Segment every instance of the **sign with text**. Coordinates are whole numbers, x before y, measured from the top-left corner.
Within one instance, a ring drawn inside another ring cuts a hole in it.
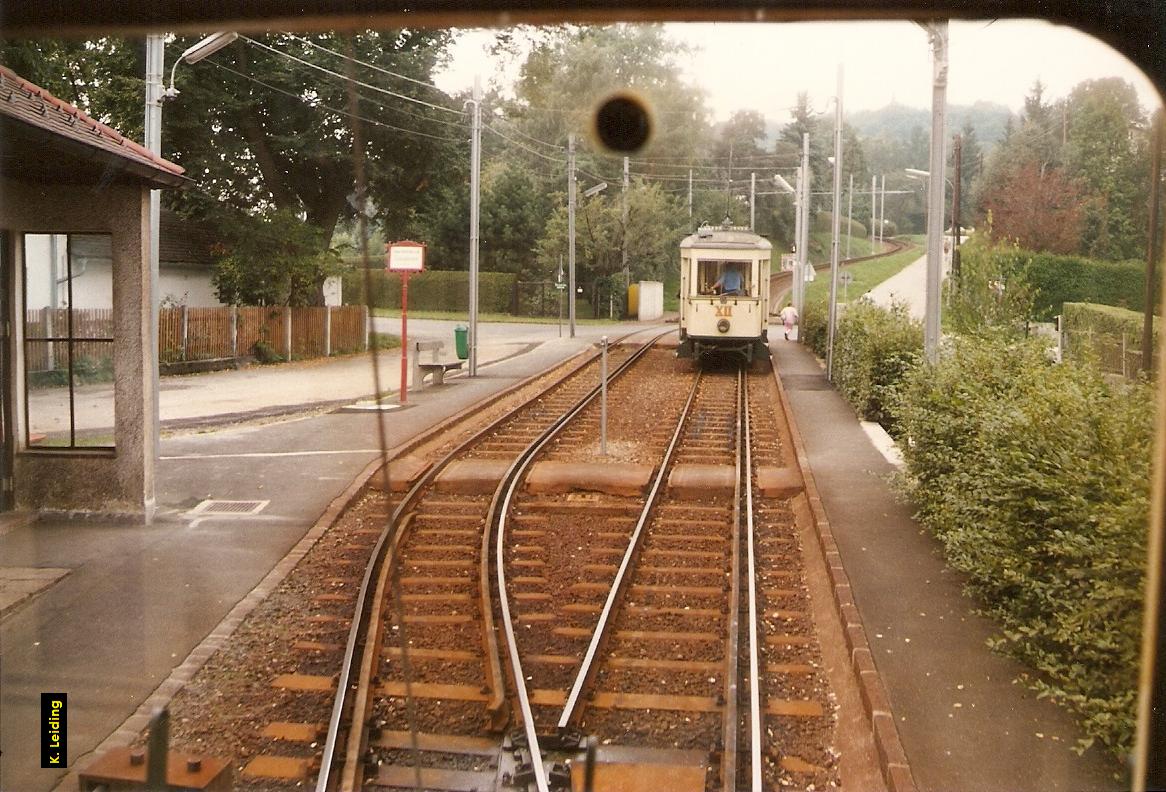
[[[67,695],[63,693],[41,693],[41,768],[63,768],[67,766]]]
[[[386,269],[391,272],[415,273],[424,271],[425,244],[407,240],[404,241],[386,244]]]

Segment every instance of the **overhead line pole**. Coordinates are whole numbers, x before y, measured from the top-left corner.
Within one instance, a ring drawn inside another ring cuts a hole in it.
[[[832,226],[831,261],[831,273],[827,359],[827,378],[832,381],[832,370],[833,350],[837,317],[837,297],[839,261],[842,147],[842,114],[843,68],[840,63],[838,68],[834,141]]]
[[[809,257],[811,226],[812,198],[812,181],[813,175],[810,165],[810,146],[808,132],[803,137],[803,160],[805,172],[805,177],[803,181],[804,198],[803,205],[802,243],[804,253],[804,267],[813,267]],[[806,283],[804,276],[800,288],[801,298],[804,308]]]
[[[150,430],[146,439],[151,445],[149,469],[155,469],[160,455],[160,413],[159,298],[159,276],[160,190],[152,189],[149,194],[149,234],[148,245],[149,287],[150,380],[148,412]],[[162,84],[164,69],[165,35],[149,35],[147,39],[145,117],[145,147],[158,156],[162,155],[161,142]],[[155,494],[153,490],[153,476],[148,476],[150,491],[145,494],[146,521],[152,521],[155,507]]]
[[[621,253],[623,274],[625,283],[624,304],[625,309],[624,314],[626,318],[628,313],[627,308],[628,293],[630,289],[630,272],[628,260],[628,200],[629,178],[629,158],[625,156],[623,160],[622,210],[622,248]]]
[[[576,190],[575,171],[575,137],[571,133],[568,144],[568,235],[569,239],[568,252],[568,299],[569,337],[574,338],[576,334],[576,259],[575,236]]]
[[[1151,199],[1148,238],[1148,251],[1145,284],[1145,301],[1142,338],[1142,370],[1148,373],[1153,369],[1153,339],[1154,293],[1156,265],[1160,256],[1159,223],[1161,158],[1163,141],[1163,115],[1160,109],[1155,115],[1153,121],[1151,161]]]
[[[876,240],[877,202],[877,176],[872,174],[871,193],[871,221],[870,228],[871,250],[872,254],[878,252],[876,248]]]
[[[756,188],[756,176],[755,172],[751,172],[750,187],[750,231],[755,232],[755,210]]]
[[[854,175],[850,172],[849,177],[848,202],[848,222],[847,231],[846,254],[848,260],[851,256],[852,218],[853,210],[854,180]]]
[[[944,20],[928,24],[933,56],[933,86],[927,233],[928,237],[924,325],[924,356],[932,366],[937,363],[940,334],[940,292],[943,273],[944,190],[946,93],[948,74],[948,22]]]
[[[885,174],[880,177],[879,219],[878,240],[881,246],[884,242],[885,230],[885,197],[886,193]]]
[[[689,169],[688,174],[688,183],[687,206],[689,219],[691,219],[693,214],[693,173],[692,169]]]
[[[473,95],[473,115],[471,157],[471,198],[469,278],[469,360],[468,373],[471,378],[477,375],[478,341],[478,306],[479,258],[480,185],[481,127],[481,91],[480,78],[475,76]]]
[[[954,170],[952,216],[953,241],[952,254],[952,281],[953,289],[958,289],[960,285],[960,247],[962,234],[960,212],[961,194],[962,140],[960,134],[955,134],[953,144]]]

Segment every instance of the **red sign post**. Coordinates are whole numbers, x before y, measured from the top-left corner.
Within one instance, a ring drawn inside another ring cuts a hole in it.
[[[399,395],[399,404],[405,404],[407,400],[407,381],[409,349],[407,335],[407,285],[409,274],[423,272],[424,268],[425,244],[406,240],[400,242],[386,243],[386,271],[399,273],[401,277],[401,341],[402,345],[401,362],[401,377]]]

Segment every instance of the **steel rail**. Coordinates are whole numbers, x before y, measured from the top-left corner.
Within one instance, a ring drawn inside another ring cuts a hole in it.
[[[751,792],[762,792],[761,738],[760,690],[757,599],[756,586],[756,565],[753,502],[753,472],[751,452],[751,424],[747,377],[745,378],[743,419],[744,423],[745,474],[747,562],[749,617],[749,656],[751,779]]]
[[[341,721],[348,702],[347,696],[351,680],[352,669],[358,647],[367,633],[367,626],[373,610],[370,594],[373,579],[385,559],[395,557],[387,552],[398,545],[403,532],[402,518],[409,512],[422,493],[448,464],[512,418],[513,411],[500,417],[459,445],[423,474],[409,490],[395,509],[373,548],[358,591],[344,655],[337,678],[337,688],[314,792],[328,792],[328,784],[333,775]],[[598,358],[597,351],[556,382],[524,402],[518,409],[524,409],[583,370]],[[646,330],[637,330],[618,339],[618,343]],[[351,722],[358,723],[358,718],[354,717]]]
[[[671,459],[683,433],[703,374],[698,372],[672,438],[666,450],[646,502],[641,512],[624,554],[595,628],[593,635],[558,722],[558,728],[563,729],[569,725],[583,689],[590,681],[595,660],[601,643],[605,637],[609,618],[622,591],[625,577],[633,557],[638,549],[642,533],[657,502],[661,486],[669,470]]]
[[[495,493],[487,519],[487,536],[494,519],[498,522],[495,547],[495,573],[500,609],[515,688],[519,701],[531,764],[538,792],[550,792],[543,764],[534,718],[526,685],[508,601],[504,559],[506,520],[511,501],[524,472],[540,450],[558,435],[601,391],[598,384],[573,409],[559,418],[538,438],[526,448],[509,468]],[[642,357],[653,344],[670,330],[657,336],[627,359],[608,377],[609,381],[616,379]]]
[[[742,397],[744,372],[739,367],[737,375],[736,409],[737,413],[735,459],[735,479],[731,547],[731,583],[728,630],[726,645],[727,662],[725,683],[722,749],[722,789],[726,792],[736,791],[738,727],[738,698],[739,676],[738,665],[740,602],[740,537],[742,437]]]

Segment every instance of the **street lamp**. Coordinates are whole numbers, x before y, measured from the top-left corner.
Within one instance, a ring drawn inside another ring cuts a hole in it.
[[[175,87],[175,72],[179,63],[194,64],[219,51],[237,39],[239,34],[233,32],[217,32],[201,40],[183,52],[175,62],[172,68],[169,87],[162,94],[162,99],[171,99],[177,97],[179,92]]]
[[[156,156],[161,157],[161,117],[163,100],[177,96],[178,92],[174,87],[174,70],[179,62],[195,63],[218,51],[235,40],[239,34],[232,32],[218,32],[200,41],[182,53],[172,68],[170,89],[163,89],[165,35],[154,34],[147,37],[145,116],[144,120],[145,148]],[[158,345],[159,323],[159,254],[160,190],[150,190],[149,212],[150,318],[152,369],[152,413],[153,425],[151,429],[155,461],[160,456],[159,373],[159,354]],[[153,503],[147,509],[148,519],[153,516]]]
[[[953,234],[953,268],[958,278],[958,267],[955,262],[959,259],[957,251],[960,244],[960,235],[958,219],[957,193],[955,185],[949,177],[943,176],[944,180],[951,189],[953,194],[953,210],[952,208],[953,222],[952,228]],[[929,171],[912,168],[905,168],[904,171],[910,177],[920,179],[929,179],[931,175]]]

